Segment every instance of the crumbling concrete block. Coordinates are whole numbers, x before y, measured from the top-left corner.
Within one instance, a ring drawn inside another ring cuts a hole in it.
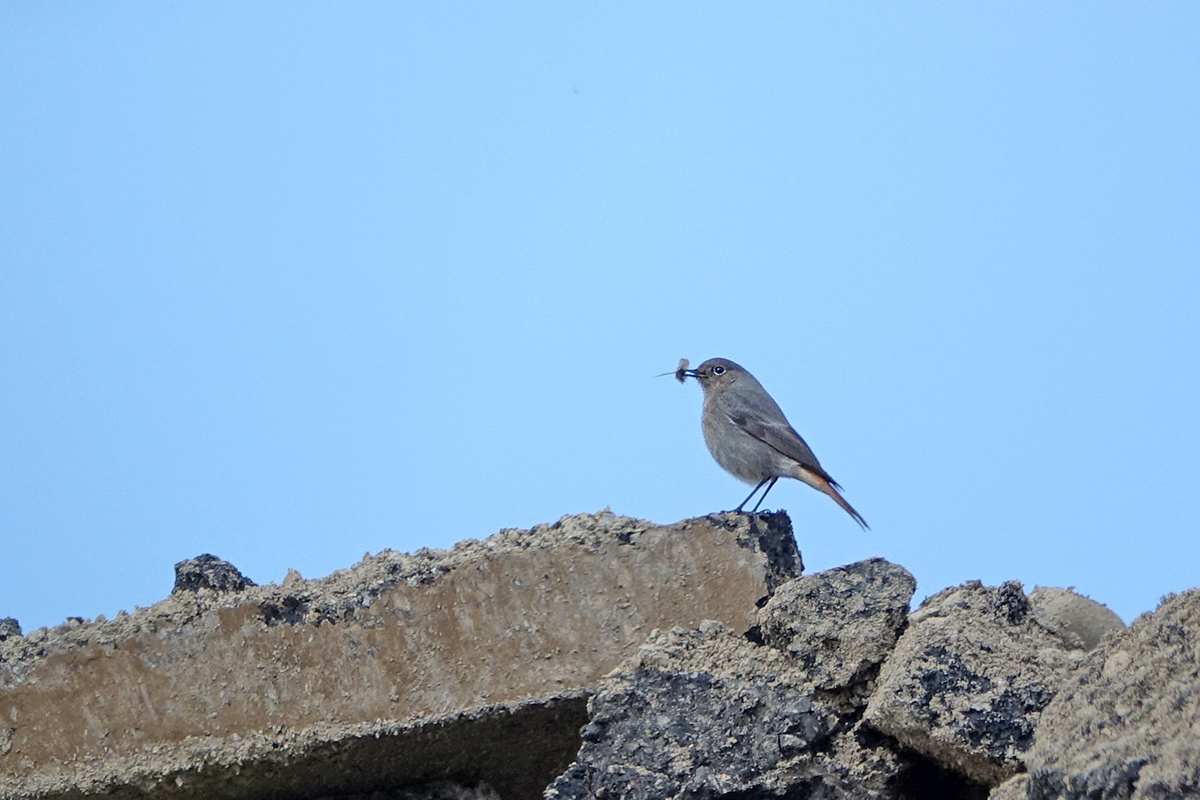
[[[901,768],[895,756],[885,748],[870,749],[859,744],[850,732],[842,729],[836,707],[820,698],[798,663],[773,648],[756,645],[713,621],[692,630],[656,631],[634,657],[605,678],[589,705],[591,715],[577,761],[546,791],[546,800],[586,800],[597,797],[645,799],[793,796],[800,797],[897,797],[889,788]]]
[[[1026,762],[1030,774],[1026,796],[1032,800],[1110,798],[1133,800],[1169,800],[1200,797],[1200,589],[1167,597],[1154,612],[1142,615],[1124,631],[1093,651],[1064,684],[1043,712]]]
[[[760,613],[761,636],[765,643],[785,652],[799,664],[818,688],[829,690],[847,688],[872,676],[890,654],[905,623],[917,582],[908,571],[881,558],[872,558],[851,564],[800,577],[780,587]]]
[[[620,797],[629,800],[736,797],[893,798],[919,796],[909,779],[912,766],[879,737],[861,736],[857,724],[872,678],[902,629],[915,582],[907,570],[877,558],[795,579],[781,586],[760,613],[760,626],[746,638],[713,621],[691,630],[656,631],[636,655],[604,679],[589,705],[590,718],[577,761],[546,792],[550,800]]]
[[[786,515],[723,514],[661,526],[604,512],[460,543],[447,551],[383,552],[322,579],[306,581],[293,573],[280,585],[255,586],[218,559],[182,564],[177,590],[159,604],[113,620],[67,624],[0,641],[0,798],[133,797],[178,798],[236,797],[273,798],[346,794],[433,780],[464,786],[486,785],[505,798],[535,797],[576,755],[587,695],[599,678],[635,651],[652,629],[695,625],[709,618],[740,632],[753,622],[758,606],[774,587],[800,573],[801,565]]]
[[[1061,636],[1037,622],[1019,582],[1011,581],[995,588],[973,581],[941,591],[930,597],[908,617],[909,625],[882,669],[862,722],[980,785],[995,786],[1020,770],[1024,752],[1031,746],[1037,720],[1058,687],[1085,654]]]
[[[1097,647],[1106,635],[1125,629],[1124,623],[1116,613],[1102,604],[1067,588],[1037,586],[1031,591],[1028,598],[1035,617],[1040,624],[1058,634],[1069,646],[1089,651]]]

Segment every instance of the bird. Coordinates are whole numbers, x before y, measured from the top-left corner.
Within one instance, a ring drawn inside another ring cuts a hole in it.
[[[753,375],[736,363],[724,358],[712,358],[689,370],[684,359],[673,375],[682,382],[688,377],[697,379],[703,391],[702,429],[706,444],[712,456],[723,469],[755,488],[735,510],[739,513],[761,488],[766,487],[751,513],[755,513],[780,477],[794,478],[827,495],[852,517],[864,529],[870,529],[865,520],[842,496],[839,484],[823,469],[809,446],[790,424],[779,406]]]

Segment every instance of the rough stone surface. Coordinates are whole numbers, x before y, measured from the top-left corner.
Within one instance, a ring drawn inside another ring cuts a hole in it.
[[[1102,604],[1068,589],[1038,586],[1029,595],[1029,601],[1035,617],[1040,624],[1060,635],[1070,646],[1089,651],[1097,647],[1107,634],[1124,629],[1124,624],[1119,616]]]
[[[1200,797],[1200,590],[1195,589],[1165,598],[1156,611],[1139,617],[1128,629],[1092,652],[1043,712],[1034,744],[1026,759],[1030,775],[1027,796],[1033,800],[1111,798],[1141,800]]]
[[[221,592],[229,592],[240,591],[256,584],[244,576],[232,564],[210,554],[204,554],[197,557],[175,563],[175,581],[172,593],[187,591],[198,591],[206,589]]]
[[[183,570],[185,587],[150,608],[88,623],[75,620],[0,643],[0,797],[284,798],[356,793],[418,782],[447,781],[469,787],[484,782],[505,798],[535,797],[574,757],[587,694],[598,679],[637,649],[650,630],[716,619],[737,632],[749,627],[769,590],[798,574],[801,566],[786,514],[723,514],[662,526],[605,512],[459,543],[448,551],[421,550],[411,555],[386,551],[322,579],[306,581],[294,572],[280,585],[237,587],[236,574],[207,559]]]
[[[563,800],[612,797],[622,799],[749,797],[892,797],[900,763],[888,749],[860,744],[833,705],[821,700],[799,664],[772,648],[756,645],[711,621],[694,630],[655,631],[633,659],[605,678],[589,705],[590,721],[583,731],[583,743],[576,761],[546,792],[546,799]]]
[[[707,623],[696,630],[656,631],[635,657],[607,677],[588,706],[591,717],[577,761],[546,793],[555,800],[597,797],[646,798],[760,797],[869,798],[922,797],[941,777],[892,751],[886,742],[860,731],[857,726],[874,675],[902,629],[915,582],[908,572],[879,558],[798,578],[781,586],[759,614],[760,625],[746,637],[736,636],[718,623]],[[962,788],[953,777],[945,785]]]
[[[805,670],[810,680],[819,688],[828,690],[846,687],[874,676],[879,666],[890,654],[905,623],[916,582],[908,570],[878,557],[799,578],[781,586],[759,614],[762,640],[767,644],[785,652]]]
[[[1014,581],[992,588],[974,581],[934,594],[909,616],[909,626],[879,674],[878,684],[864,715],[864,723],[976,782],[992,786],[1015,774],[1021,767],[1020,758],[1031,745],[1038,717],[1084,652],[1071,649],[1063,639],[1036,622],[1020,584]]]
[[[10,637],[18,637],[22,635],[22,631],[18,621],[14,618],[10,617],[0,618],[0,641],[3,641]]]

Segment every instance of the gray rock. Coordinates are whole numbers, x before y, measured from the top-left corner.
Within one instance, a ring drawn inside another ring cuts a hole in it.
[[[903,764],[885,748],[861,743],[831,705],[822,700],[798,663],[772,648],[757,646],[712,621],[695,630],[655,631],[634,657],[605,678],[589,705],[590,721],[583,731],[583,743],[575,763],[545,792],[550,800],[617,797],[629,800],[643,799],[789,796],[821,798],[895,797],[893,786]]]
[[[1039,715],[1083,653],[1069,648],[1061,637],[1037,624],[1019,582],[1008,582],[992,589],[974,581],[934,594],[909,616],[909,626],[881,671],[863,719],[864,723],[976,782],[992,786],[1015,774],[1021,767],[1020,757],[1030,747]]]
[[[18,621],[12,617],[0,618],[0,641],[3,641],[10,637],[18,637],[22,635],[22,630]]]
[[[870,559],[798,578],[781,586],[759,614],[761,635],[765,643],[788,654],[804,669],[808,677],[819,689],[831,690],[849,687],[873,677],[879,666],[890,654],[905,623],[916,582],[908,570],[879,558]],[[865,696],[859,704],[865,706]]]
[[[1102,604],[1068,589],[1038,586],[1030,593],[1028,598],[1035,617],[1040,624],[1057,633],[1073,647],[1090,651],[1098,646],[1106,634],[1124,629],[1124,624],[1119,616]]]
[[[1034,745],[1025,759],[1030,773],[1028,796],[1031,800],[1113,798],[1136,800],[1162,800],[1200,797],[1200,589],[1166,597],[1155,612],[1140,616],[1128,629],[1091,652],[1042,714]]]
[[[181,561],[175,564],[175,581],[172,593],[205,589],[221,592],[233,592],[240,591],[257,584],[244,576],[230,563],[210,554],[203,554],[199,556]]]

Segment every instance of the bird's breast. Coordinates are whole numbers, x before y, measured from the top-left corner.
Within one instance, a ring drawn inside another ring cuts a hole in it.
[[[781,474],[776,468],[777,454],[768,445],[748,434],[716,407],[706,407],[702,421],[703,435],[710,453],[720,466],[736,477],[748,483],[755,484],[767,478]]]

